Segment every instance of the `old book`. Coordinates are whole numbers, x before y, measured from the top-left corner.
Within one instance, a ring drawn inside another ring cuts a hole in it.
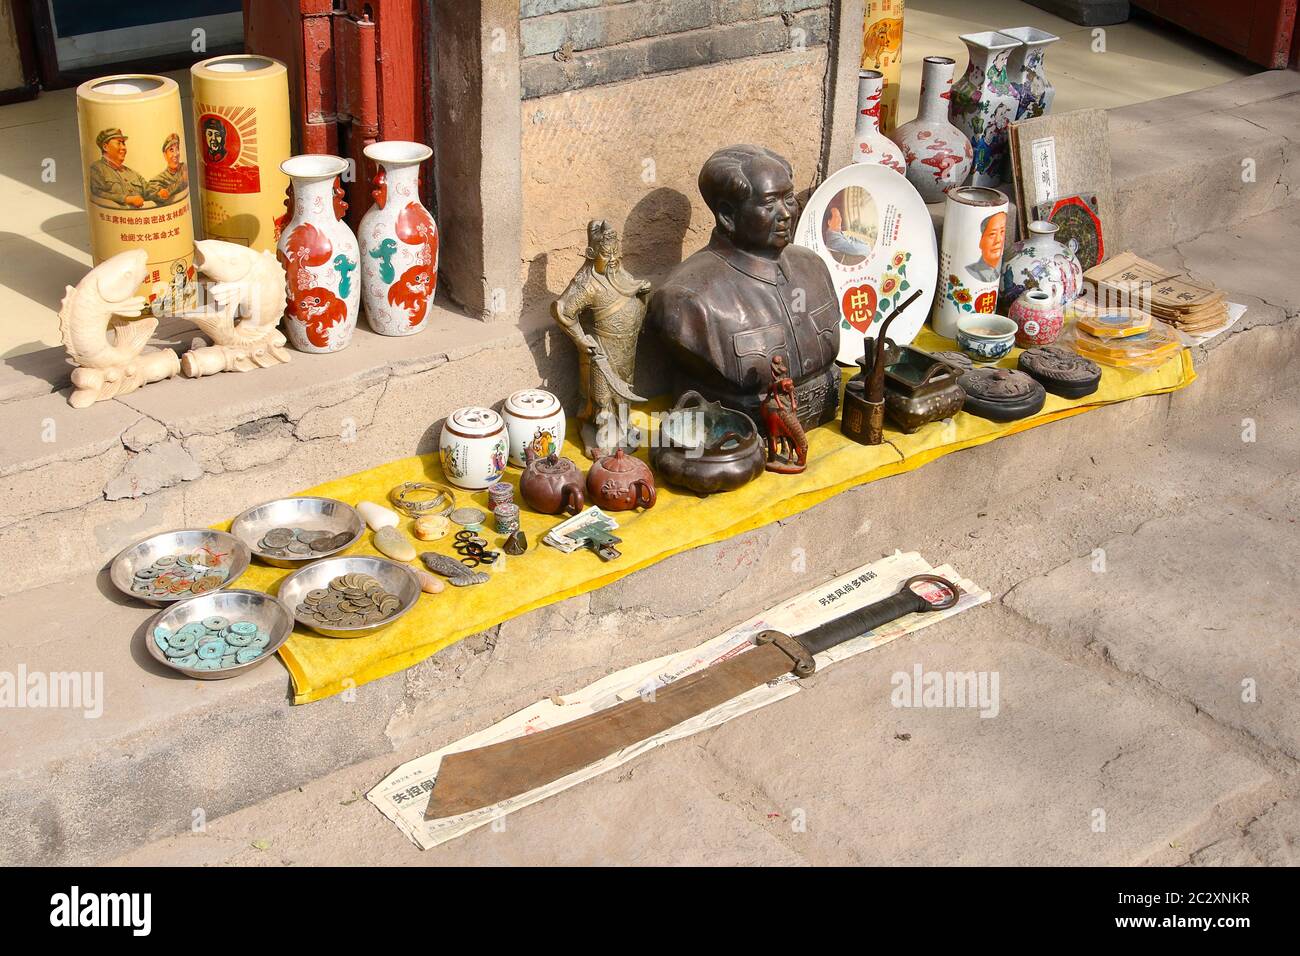
[[[1021,235],[1026,235],[1028,222],[1035,208],[1069,197],[1087,197],[1101,229],[1114,208],[1110,166],[1108,121],[1105,110],[1088,109],[1042,116],[1013,123],[1010,130],[1013,174]]]

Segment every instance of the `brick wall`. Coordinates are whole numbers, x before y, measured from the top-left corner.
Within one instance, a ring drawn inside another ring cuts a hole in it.
[[[523,96],[527,99],[752,56],[826,46],[829,32],[829,0],[520,0],[520,41]]]

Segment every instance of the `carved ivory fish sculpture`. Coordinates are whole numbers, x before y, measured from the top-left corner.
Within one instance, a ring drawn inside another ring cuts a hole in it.
[[[71,377],[74,389],[69,401],[74,408],[85,408],[97,401],[128,393],[145,384],[174,376],[179,370],[179,360],[169,348],[143,353],[159,322],[153,317],[130,320],[126,317],[139,315],[147,303],[145,298],[134,294],[147,275],[147,253],[143,250],[132,250],[115,255],[89,271],[75,287],[68,286],[59,313],[61,335],[71,364],[76,365]]]
[[[285,337],[277,327],[285,309],[286,281],[284,269],[271,251],[255,251],[239,244],[216,240],[203,240],[195,243],[195,266],[212,283],[208,290],[216,305],[215,309],[184,314],[214,342],[208,347],[198,338],[182,359],[182,371],[188,377],[198,377],[223,371],[244,371],[291,361]]]

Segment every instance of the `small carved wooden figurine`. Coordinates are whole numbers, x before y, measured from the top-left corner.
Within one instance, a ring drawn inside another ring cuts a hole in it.
[[[578,413],[585,455],[593,460],[622,448],[630,452],[640,444],[640,430],[630,423],[627,403],[646,401],[632,390],[636,349],[651,290],[650,283],[633,278],[622,267],[621,239],[605,220],[592,220],[588,225],[588,245],[584,263],[560,297],[552,305],[552,316],[574,342],[579,356],[580,409]]]
[[[778,354],[771,359],[771,383],[760,407],[768,436],[768,455],[767,470],[779,473],[795,474],[806,470],[808,443],[804,429],[798,418],[798,407],[794,384],[782,355]]]

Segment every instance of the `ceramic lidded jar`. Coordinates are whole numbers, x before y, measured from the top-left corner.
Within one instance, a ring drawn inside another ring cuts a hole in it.
[[[1058,338],[1064,323],[1063,308],[1059,296],[1052,291],[1039,289],[1027,289],[1013,302],[1007,314],[1016,325],[1015,344],[1022,348],[1051,345]]]
[[[965,134],[947,119],[955,62],[948,57],[930,56],[924,59],[920,97],[920,106],[917,118],[897,128],[891,136],[902,150],[906,161],[906,175],[927,204],[942,201],[949,188],[962,185],[969,174],[972,162],[972,146]]]
[[[1012,253],[1003,264],[1000,285],[1000,299],[1006,303],[1015,302],[1026,289],[1037,289],[1052,292],[1058,297],[1062,307],[1068,306],[1082,292],[1083,270],[1075,254],[1078,245],[1073,239],[1068,247],[1054,239],[1059,226],[1048,221],[1036,220],[1029,224],[1029,236],[1013,244]]]
[[[497,411],[482,407],[468,406],[455,411],[445,420],[440,437],[440,453],[444,476],[452,485],[467,490],[484,490],[499,480],[506,467],[508,438],[505,423]]]
[[[315,154],[293,156],[280,165],[291,181],[291,212],[277,243],[277,255],[285,269],[288,301],[284,329],[292,345],[300,351],[316,353],[336,352],[348,346],[355,328],[360,302],[360,278],[356,275],[359,259],[358,242],[342,218],[347,206],[336,200],[336,181],[348,168],[347,162],[339,157]]]
[[[553,453],[541,458],[532,457],[530,452],[530,459],[520,480],[519,486],[521,497],[532,510],[545,514],[559,514],[565,512],[576,515],[585,507],[582,473],[571,460]]]
[[[877,70],[859,70],[857,114],[853,147],[853,161],[860,163],[872,163],[889,167],[900,173],[906,174],[906,161],[900,147],[880,131],[880,112],[883,87],[883,75]]]
[[[557,397],[548,391],[537,389],[525,389],[513,393],[504,404],[503,414],[509,437],[509,462],[519,467],[528,465],[529,451],[538,459],[560,452],[564,439],[566,423],[565,413]]]
[[[1060,39],[1056,35],[1031,27],[1004,28],[998,32],[1021,42],[1022,46],[1014,51],[1009,64],[1009,69],[1018,100],[1017,120],[1033,118],[1050,112],[1055,92],[1054,86],[1046,75],[1044,68],[1045,48]]]
[[[1009,73],[1009,61],[1012,51],[1021,45],[1020,41],[999,32],[987,31],[960,36],[969,51],[970,61],[964,74],[951,88],[950,119],[970,140],[973,153],[970,186],[996,186],[1009,178],[1008,163],[1009,128],[1019,109],[1019,101]]]
[[[626,454],[620,447],[614,454],[603,457],[593,463],[587,475],[587,498],[605,511],[629,511],[639,507],[647,509],[654,506],[656,499],[656,490],[652,473],[648,465],[634,456]]]
[[[411,335],[423,330],[430,314],[436,288],[439,253],[439,234],[434,220],[419,198],[419,167],[433,155],[431,149],[423,144],[401,141],[382,141],[366,146],[363,153],[379,167],[372,181],[374,202],[361,221],[358,233],[361,249],[362,301],[370,327],[378,334],[394,336]]]

